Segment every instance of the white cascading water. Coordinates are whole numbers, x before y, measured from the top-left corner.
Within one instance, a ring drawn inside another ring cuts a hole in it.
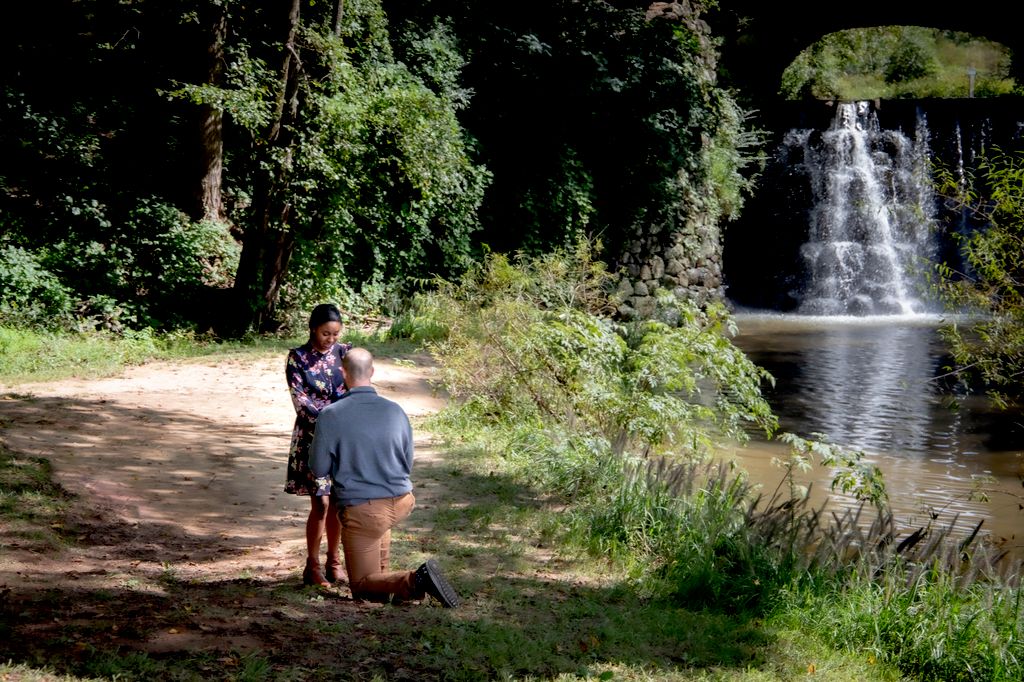
[[[810,315],[912,315],[930,311],[926,273],[936,249],[934,225],[935,203],[928,175],[928,134],[924,119],[919,117],[914,140],[896,130],[882,130],[869,102],[841,103],[830,129],[816,137],[809,130],[791,131],[785,143],[803,146],[804,164],[811,181],[814,205],[811,211],[808,241],[800,249],[809,276],[797,312]]]

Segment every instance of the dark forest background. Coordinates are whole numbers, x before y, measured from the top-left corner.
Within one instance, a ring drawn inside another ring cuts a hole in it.
[[[599,239],[612,262],[626,236],[677,211],[687,188],[705,182],[717,163],[721,213],[737,208],[742,184],[735,144],[743,122],[734,100],[708,77],[714,47],[691,29],[695,20],[648,18],[645,3],[522,2],[511,12],[471,0],[252,2],[240,0],[48,0],[21,6],[0,35],[6,68],[0,102],[0,276],[4,289],[2,316],[7,324],[214,329],[223,334],[272,329],[314,301],[334,299],[350,310],[383,309],[433,276],[456,274],[489,250],[538,253],[586,237]],[[723,138],[718,159],[707,158],[708,139]]]

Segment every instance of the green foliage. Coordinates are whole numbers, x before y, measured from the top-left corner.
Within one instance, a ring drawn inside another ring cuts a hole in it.
[[[285,308],[307,308],[310,302],[337,292],[382,304],[408,287],[410,278],[458,272],[472,253],[471,235],[479,229],[476,213],[490,176],[469,157],[469,143],[454,112],[468,103],[469,91],[459,85],[464,58],[444,23],[401,33],[406,50],[417,58],[411,69],[394,59],[387,16],[378,0],[346,1],[339,37],[330,25],[335,3],[303,2],[296,41],[285,48],[288,12],[250,11],[235,1],[188,0],[184,3],[84,3],[68,8],[67,21],[48,33],[35,21],[16,40],[12,82],[0,94],[0,220],[6,243],[22,249],[69,290],[77,314],[109,326],[187,326],[200,307],[180,304],[206,288],[225,289],[241,282],[239,292],[250,291],[252,273],[271,273],[276,284],[285,281]],[[197,111],[200,104],[223,112],[224,224],[191,222],[199,180]],[[216,22],[223,15],[227,22],[222,76],[215,79],[205,61]],[[282,78],[282,58],[295,55],[287,93]],[[242,268],[239,238],[256,254]]]
[[[607,294],[608,275],[584,241],[574,251],[514,260],[494,253],[455,284],[442,282],[437,292],[423,299],[421,310],[431,310],[448,336],[429,345],[439,362],[447,389],[461,404],[439,422],[464,431],[470,423],[500,439],[499,449],[521,477],[571,505],[571,526],[595,553],[638,564],[637,573],[649,592],[703,607],[713,603],[723,608],[746,608],[759,601],[767,588],[758,589],[762,553],[748,530],[749,488],[742,477],[699,464],[721,437],[744,440],[752,427],[771,433],[776,422],[760,392],[760,383],[771,379],[728,341],[730,322],[724,312],[713,307],[702,311],[662,295],[657,319],[619,325],[601,314],[616,307]]]
[[[721,121],[716,133],[705,148],[705,163],[708,174],[708,185],[713,191],[714,214],[726,220],[738,217],[748,196],[752,194],[760,172],[764,167],[766,160],[763,150],[763,131],[748,126],[754,112],[743,111],[733,99],[724,96],[721,101]]]
[[[233,50],[225,88],[189,84],[170,94],[220,108],[252,135],[252,157],[245,162],[250,174],[241,192],[252,195],[268,173],[276,172],[287,182],[286,199],[290,208],[286,224],[275,226],[295,234],[295,249],[287,276],[285,309],[303,309],[315,301],[347,295],[376,301],[401,292],[412,278],[462,271],[469,262],[471,236],[478,228],[476,212],[489,179],[487,171],[471,162],[455,110],[465,105],[468,93],[457,85],[463,62],[445,25],[437,24],[425,35],[404,35],[408,48],[422,58],[414,72],[392,58],[386,22],[377,2],[359,2],[347,7],[341,37],[323,32],[310,20],[300,35],[304,61],[316,63],[315,78],[305,78],[294,141],[285,151],[273,151],[264,137],[274,102],[273,71],[267,60],[242,48]],[[259,222],[256,213],[243,213],[246,222]]]
[[[478,407],[470,400],[435,419],[431,426],[483,445],[518,479],[532,485],[540,496],[552,499],[559,509],[559,542],[568,547],[581,547],[617,567],[625,567],[640,594],[690,608],[749,612],[764,608],[780,581],[792,577],[778,570],[779,551],[761,541],[750,521],[751,487],[743,474],[719,463],[704,463],[669,457],[646,458],[614,452],[607,441],[578,434],[570,423],[548,428],[541,422],[498,416],[482,421]]]
[[[925,37],[915,33],[907,36],[899,44],[895,51],[891,54],[885,67],[884,75],[886,83],[901,83],[925,78],[933,75],[937,72],[939,67],[933,46]]]
[[[642,596],[685,608],[754,615],[770,627],[795,627],[799,639],[818,638],[852,655],[869,657],[872,665],[892,664],[915,678],[1017,680],[1021,673],[1022,597],[1013,565],[998,571],[999,549],[953,536],[949,527],[928,526],[900,539],[892,517],[879,508],[876,520],[862,518],[860,511],[830,515],[807,507],[806,496],[773,498],[764,504],[744,475],[723,465],[615,455],[605,441],[575,437],[568,422],[556,429],[503,414],[485,419],[471,400],[433,421],[432,427],[462,436],[493,455],[482,468],[492,478],[498,471],[511,473],[558,509],[558,539],[563,546],[584,546],[615,571],[625,568],[632,580],[627,584]],[[811,449],[827,463],[836,449],[821,444]],[[810,443],[794,440],[794,457],[807,457]]]
[[[200,286],[223,286],[230,283],[238,262],[239,248],[224,224],[206,221],[192,222],[178,209],[153,199],[142,199],[128,214],[117,237],[114,249],[122,251],[118,262],[124,270],[125,285],[146,292],[160,291],[173,296]]]
[[[595,219],[597,199],[594,174],[579,157],[575,149],[563,144],[558,155],[544,175],[535,179],[536,184],[526,189],[521,199],[520,205],[525,214],[525,222],[532,228],[522,239],[520,246],[527,253],[541,253],[551,248],[570,247],[577,240],[593,233],[591,222]]]
[[[54,274],[45,268],[34,254],[22,248],[8,245],[0,248],[0,324],[19,326],[54,326],[66,323],[70,320],[72,311],[72,298],[69,291]]]
[[[6,122],[0,133],[0,221],[6,242],[23,249],[68,291],[74,313],[117,325],[163,324],[169,322],[163,299],[165,274],[178,282],[194,278],[190,259],[206,246],[183,243],[195,240],[186,227],[169,237],[163,234],[175,220],[155,214],[183,202],[182,181],[193,170],[183,159],[193,147],[185,129],[191,122],[156,96],[157,87],[166,85],[169,71],[190,69],[194,63],[188,28],[178,24],[177,10],[157,3],[89,3],[62,4],[60,22],[50,22],[51,3],[31,8],[34,19],[25,18],[12,46],[11,76],[0,95],[0,117]],[[167,257],[176,262],[148,271],[153,261]],[[170,35],[174,50],[160,43],[163,35]],[[201,260],[221,257],[215,251],[198,255]]]
[[[806,491],[792,490],[786,495],[774,495],[765,506],[745,474],[721,462],[705,464],[648,458],[629,460],[615,475],[602,477],[602,487],[579,504],[580,528],[593,552],[642,559],[640,571],[647,590],[695,608],[714,608],[729,611],[763,612],[775,608],[776,591],[801,582],[810,575],[842,581],[852,559],[883,566],[888,559],[876,557],[862,547],[854,552],[839,538],[854,530],[838,519],[833,527],[818,524],[818,512],[805,512]],[[795,458],[810,466],[809,452],[821,455],[817,463],[834,471],[833,487],[858,493],[873,503],[881,519],[886,517],[884,484],[877,469],[862,466],[859,453],[847,454],[834,446],[789,437]],[[871,546],[872,537],[862,543]]]
[[[295,280],[324,281],[339,274],[351,284],[380,280],[400,283],[407,278],[461,271],[468,263],[471,236],[477,228],[475,214],[489,175],[471,163],[465,152],[463,133],[453,113],[451,104],[417,81],[403,66],[386,67],[375,67],[371,73],[355,74],[348,88],[323,100],[325,122],[315,145],[304,148],[300,158],[318,172],[330,189],[321,196],[322,230],[319,239],[305,244],[298,254]]]
[[[1004,46],[966,34],[912,26],[890,26],[845,30],[828,35],[803,51],[783,73],[780,92],[789,99],[809,98],[850,100],[882,98],[967,97],[970,84],[966,69],[974,68],[976,72],[974,95],[980,98],[1012,93],[1017,85],[1009,75],[1010,53]]]
[[[667,294],[660,298],[659,318],[623,325],[604,315],[615,308],[608,294],[608,275],[584,241],[573,252],[559,251],[542,257],[513,259],[492,253],[457,284],[442,282],[429,301],[448,337],[429,346],[441,364],[445,384],[454,398],[474,398],[485,412],[530,420],[567,421],[580,433],[608,441],[620,452],[636,446],[658,452],[670,447],[701,457],[720,434],[744,440],[748,425],[770,432],[776,422],[760,392],[760,383],[771,378],[729,342],[730,321],[722,308],[700,310]]]
[[[702,465],[691,463],[676,466],[640,460],[628,463],[618,484],[609,488],[609,494],[599,497],[589,509],[587,531],[596,551],[638,554],[647,562],[645,579],[647,591],[693,608],[713,608],[728,612],[759,610],[763,596],[773,587],[765,581],[772,558],[747,530],[747,513],[750,503],[750,487],[742,472],[733,472],[724,464]]]
[[[467,64],[465,56],[459,51],[457,38],[449,25],[435,18],[435,23],[422,31],[413,23],[407,21],[402,30],[398,31],[395,39],[399,46],[399,50],[405,57],[405,66],[428,87],[443,99],[451,103],[456,110],[463,109],[469,105],[472,93],[461,81],[463,72]]]
[[[1024,400],[1024,240],[1024,155],[996,150],[977,164],[977,172],[962,182],[948,171],[936,173],[939,191],[972,214],[984,227],[958,237],[965,264],[963,271],[955,264],[943,263],[938,267],[941,291],[950,308],[967,315],[964,324],[954,321],[943,329],[943,336],[949,342],[954,364],[951,368],[967,384],[983,387],[998,405],[1004,406]]]
[[[419,343],[440,341],[447,337],[449,331],[437,318],[427,297],[420,295],[416,295],[404,303],[388,329],[388,338],[401,339],[406,339]]]
[[[863,518],[863,508],[830,515],[808,507],[808,495],[794,486],[768,498],[758,494],[742,472],[700,459],[723,434],[741,438],[744,424],[773,431],[774,417],[760,411],[758,385],[768,377],[729,350],[727,317],[661,301],[658,319],[624,325],[611,322],[600,313],[615,306],[605,287],[607,275],[584,242],[573,251],[532,258],[492,254],[456,284],[441,281],[436,292],[419,298],[416,319],[436,319],[433,331],[447,336],[430,344],[456,403],[430,425],[495,454],[499,466],[559,508],[558,537],[566,546],[583,548],[627,571],[638,594],[690,608],[742,613],[781,623],[792,623],[847,650],[864,652],[927,679],[970,679],[977,669],[1005,681],[1020,675],[1020,595],[994,547],[973,535],[963,540],[934,521],[902,538],[888,507],[879,471],[859,453],[789,435],[783,437],[793,450],[786,467],[827,466],[835,472],[833,487],[864,501],[874,518]],[[991,620],[976,607],[982,601],[997,606]],[[984,642],[976,652],[966,645],[974,637]]]
[[[243,40],[236,46],[229,46],[227,50],[226,79],[230,86],[226,88],[208,83],[177,83],[175,89],[160,92],[171,100],[184,99],[196,105],[207,105],[229,114],[235,123],[254,137],[269,126],[274,112],[273,92],[275,87],[276,75],[268,63],[249,55],[250,45]]]
[[[781,463],[787,472],[785,480],[790,485],[790,496],[799,499],[806,495],[806,490],[798,490],[793,481],[793,472],[810,470],[815,464],[836,470],[830,489],[849,494],[861,502],[867,502],[880,509],[884,509],[888,501],[888,497],[882,472],[876,465],[864,461],[864,453],[860,451],[850,451],[831,443],[822,434],[815,434],[815,440],[805,439],[791,433],[783,433],[779,439],[790,446],[790,455],[789,460]]]
[[[791,604],[782,618],[799,624],[801,628],[819,634],[838,648],[868,652],[876,661],[892,663],[917,680],[1018,680],[1024,673],[1024,616],[1021,588],[1002,588],[976,584],[965,589],[958,585],[957,577],[935,564],[921,570],[913,566],[895,567],[878,576],[856,576],[849,582],[788,593],[783,599]]]
[[[222,286],[230,282],[238,261],[239,250],[226,225],[212,222],[192,222],[181,211],[155,198],[143,198],[120,219],[105,220],[102,228],[68,234],[63,240],[44,247],[42,260],[74,288],[79,304],[78,312],[85,318],[92,318],[96,324],[117,329],[124,325],[135,327],[174,324],[184,312],[185,300],[202,286]],[[102,205],[94,209],[106,214]]]
[[[728,96],[713,85],[714,40],[700,30],[701,2],[687,5],[689,21],[646,20],[644,7],[610,3],[583,4],[569,0],[530,0],[518,4],[515,12],[480,12],[479,4],[470,0],[430,0],[415,4],[385,2],[393,16],[404,16],[423,30],[432,28],[438,17],[450,17],[450,28],[467,59],[464,82],[474,95],[461,117],[476,140],[479,155],[495,178],[481,206],[482,241],[497,251],[538,253],[572,245],[581,237],[602,239],[611,258],[619,257],[619,248],[639,230],[682,228],[689,217],[707,207],[714,212],[715,188],[707,179],[712,163],[718,179],[730,179],[735,166],[719,119],[730,116]],[[720,209],[726,215],[738,207],[734,187],[726,186]],[[420,54],[401,43],[395,50],[403,61],[414,65]],[[716,137],[715,159],[705,156],[707,140]]]

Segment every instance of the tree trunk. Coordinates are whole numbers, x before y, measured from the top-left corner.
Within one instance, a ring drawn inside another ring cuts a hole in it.
[[[219,221],[224,219],[222,200],[223,136],[223,116],[220,110],[205,104],[200,108],[200,178],[193,218],[199,219]],[[224,49],[227,31],[227,10],[224,2],[218,9],[212,25],[208,47],[208,58],[207,83],[220,86],[224,69]]]
[[[237,333],[251,328],[269,332],[277,327],[276,309],[281,287],[295,246],[294,236],[289,227],[291,208],[288,191],[288,177],[293,152],[294,130],[299,110],[299,87],[302,67],[295,41],[299,22],[300,0],[292,0],[275,109],[276,114],[264,135],[263,158],[266,169],[254,187],[253,206],[253,222],[245,228],[235,289],[239,303],[237,310],[241,316],[232,326]]]
[[[332,24],[333,34],[340,37],[341,33],[341,24],[344,13],[344,0],[336,0]]]

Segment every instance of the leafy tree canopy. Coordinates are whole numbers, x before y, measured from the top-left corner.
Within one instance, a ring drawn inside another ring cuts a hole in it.
[[[21,279],[32,267],[53,278],[54,306],[20,317],[13,300],[4,300],[5,321],[16,323],[56,322],[71,313],[105,326],[115,316],[120,324],[167,326],[191,322],[211,291],[236,293],[217,297],[213,318],[241,310],[241,328],[253,320],[273,323],[278,305],[303,307],[313,298],[351,299],[382,283],[399,288],[413,278],[458,271],[468,264],[471,234],[479,228],[476,214],[489,174],[468,157],[468,139],[454,113],[468,95],[457,88],[461,63],[442,27],[403,37],[420,51],[416,73],[394,58],[386,15],[377,0],[283,2],[273,7],[236,0],[189,0],[182,3],[50,0],[32,5],[33,19],[4,43],[11,69],[0,97],[0,244],[10,271],[0,276]],[[199,179],[201,113],[205,108],[223,115],[223,127],[215,130],[224,200],[222,220],[198,221],[191,208]]]
[[[997,149],[979,162],[978,170],[965,180],[947,171],[938,173],[940,191],[976,217],[983,228],[958,235],[966,266],[940,265],[941,289],[952,309],[966,315],[962,322],[949,324],[943,331],[950,345],[954,363],[950,368],[967,386],[983,388],[998,405],[1021,404],[1024,399],[1024,247],[1024,154],[1003,152]]]
[[[713,191],[705,182],[708,173],[707,142],[728,127],[727,137],[739,137],[744,120],[727,93],[714,86],[714,41],[699,30],[700,3],[692,3],[692,20],[647,19],[647,2],[580,3],[570,0],[529,0],[517,4],[514,11],[496,12],[491,4],[470,0],[428,0],[417,4],[384,2],[391,15],[417,27],[416,36],[444,17],[467,60],[463,83],[473,95],[460,118],[479,142],[478,157],[495,177],[481,207],[482,240],[495,251],[538,253],[574,243],[581,236],[601,236],[611,262],[625,239],[652,225],[671,225],[681,205],[692,205],[694,193],[714,211]],[[395,49],[405,63],[415,64],[417,44],[398,39]],[[731,208],[736,203],[732,195],[721,203]],[[736,159],[722,177],[735,170]]]
[[[624,246],[642,232],[667,235],[694,222],[694,216],[726,217],[739,211],[748,183],[741,175],[746,117],[728,94],[715,86],[715,43],[693,2],[686,17],[647,18],[647,3],[527,2],[506,13],[472,0],[429,0],[415,4],[378,0],[299,0],[271,5],[240,0],[44,0],[24,6],[29,16],[0,41],[9,68],[0,100],[0,245],[11,282],[37,271],[52,304],[29,312],[5,298],[5,323],[65,323],[69,318],[100,326],[206,326],[230,319],[233,332],[272,327],[316,300],[333,299],[348,308],[378,306],[434,275],[456,275],[487,250],[545,252],[587,235],[602,235],[612,269]]]

